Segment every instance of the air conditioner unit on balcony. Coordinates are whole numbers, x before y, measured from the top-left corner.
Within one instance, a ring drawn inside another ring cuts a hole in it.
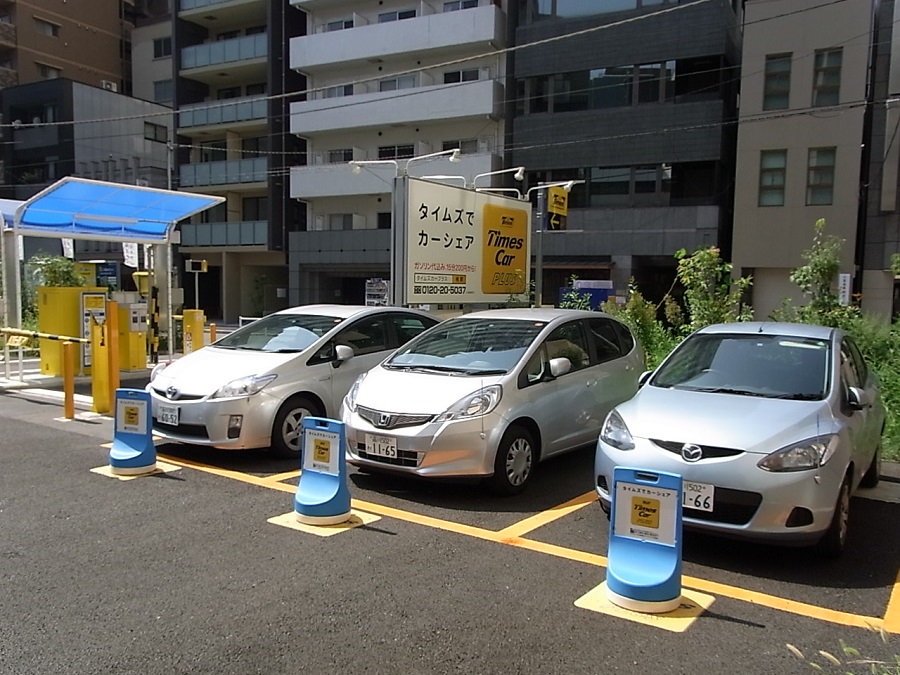
[[[118,91],[118,85],[116,82],[107,80],[101,80],[101,87],[106,90],[116,92]]]

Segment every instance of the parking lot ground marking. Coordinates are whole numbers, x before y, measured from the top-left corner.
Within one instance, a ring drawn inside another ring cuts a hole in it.
[[[299,469],[293,471],[270,475],[265,477],[266,482],[281,482],[295,478],[299,477],[303,471]]]
[[[892,503],[900,503],[900,484],[882,480],[875,488],[860,489],[855,495],[863,498]]]
[[[147,473],[132,475],[122,475],[114,474],[110,465],[93,468],[90,471],[104,476],[121,480],[129,480],[151,476],[163,473],[171,473],[180,470],[181,466],[157,460],[155,469]]]
[[[593,491],[570,500],[564,503],[524,519],[497,532],[500,537],[520,537],[532,531],[572,513],[596,501],[598,497]]]
[[[698,578],[685,576],[681,578],[683,587],[810,618],[846,626],[900,633],[900,608],[889,607],[889,623],[884,618],[853,614]],[[484,540],[513,546],[599,567],[607,567],[607,558],[601,555],[560,546],[522,537],[500,534],[505,530],[495,531],[402,510],[353,498],[351,504],[354,509]],[[240,472],[227,470],[186,460],[172,458],[167,456],[166,460],[181,466],[263,487],[293,493],[297,491],[295,486]],[[890,600],[900,605],[900,577]]]
[[[895,633],[900,633],[900,571],[893,586],[892,591],[885,614],[883,627],[886,632]]]
[[[670,612],[658,614],[642,613],[622,608],[614,604],[608,599],[606,589],[607,584],[604,582],[576,600],[574,604],[580,608],[629,620],[656,627],[673,632],[684,632],[713,604],[715,597],[700,592],[689,590],[683,590],[678,608]]]
[[[305,524],[298,521],[294,511],[268,519],[267,522],[284,527],[323,537],[329,537],[364,525],[368,525],[381,519],[380,516],[359,511],[352,510],[350,518],[345,522],[332,525],[315,525]]]

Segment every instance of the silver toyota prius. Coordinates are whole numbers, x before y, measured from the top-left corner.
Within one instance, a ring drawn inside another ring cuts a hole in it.
[[[636,397],[616,407],[605,420],[598,440],[595,461],[596,489],[605,511],[609,513],[613,473],[616,466],[679,474],[683,480],[683,520],[685,527],[731,536],[798,545],[816,544],[827,558],[839,555],[845,547],[851,496],[858,487],[873,487],[879,480],[880,453],[885,414],[877,379],[865,362],[852,337],[838,329],[802,324],[758,322],[724,324],[707,327],[689,336],[646,378]]]
[[[602,421],[612,407],[634,395],[644,364],[643,350],[625,325],[603,313],[577,310],[524,308],[472,312],[446,321],[419,336],[356,381],[342,405],[350,463],[370,470],[393,471],[428,477],[451,476],[489,476],[496,492],[510,494],[523,490],[540,460],[596,441]]]

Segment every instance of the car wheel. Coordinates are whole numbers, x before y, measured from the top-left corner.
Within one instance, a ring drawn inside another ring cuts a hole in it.
[[[276,416],[273,426],[271,444],[272,451],[280,457],[289,458],[299,458],[300,452],[302,421],[304,417],[321,415],[318,407],[307,398],[303,396],[293,396],[283,403]]]
[[[528,430],[519,426],[512,426],[506,431],[499,445],[494,464],[494,473],[490,480],[491,487],[494,492],[504,495],[511,495],[522,491],[531,477],[536,459],[534,442],[532,436]]]
[[[600,506],[608,521],[611,519],[611,505],[607,504],[600,500]]]
[[[841,485],[830,524],[828,529],[818,543],[819,550],[825,558],[837,558],[842,554],[845,548],[849,524],[850,494],[850,476],[847,475]]]
[[[882,449],[879,441],[871,462],[866,472],[863,476],[859,485],[863,488],[873,488],[877,486],[880,480],[881,460]]]

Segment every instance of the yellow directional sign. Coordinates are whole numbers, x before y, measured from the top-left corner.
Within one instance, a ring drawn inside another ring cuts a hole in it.
[[[547,204],[547,208],[549,216],[549,230],[561,230],[566,229],[566,225],[568,208],[568,193],[563,187],[557,186],[548,188]]]

